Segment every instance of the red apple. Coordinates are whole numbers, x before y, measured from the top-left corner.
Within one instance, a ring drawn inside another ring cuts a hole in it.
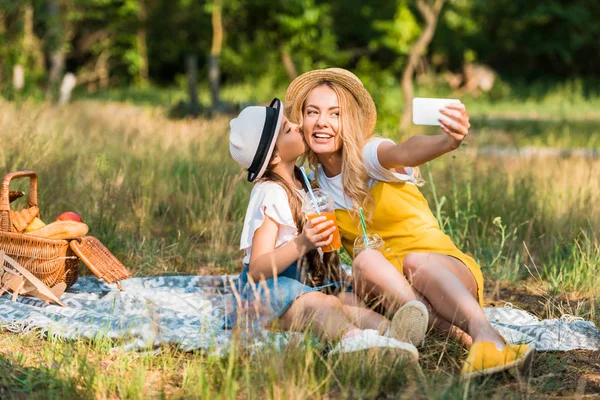
[[[81,217],[76,213],[75,212],[67,211],[58,216],[56,220],[59,221],[63,221],[70,220],[72,221],[83,222]]]

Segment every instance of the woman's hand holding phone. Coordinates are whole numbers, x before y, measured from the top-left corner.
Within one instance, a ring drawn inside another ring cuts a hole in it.
[[[450,147],[454,149],[460,146],[460,145],[468,133],[470,127],[469,118],[465,105],[456,99],[424,98],[413,98],[413,123],[419,125],[439,125],[442,130],[447,134],[450,142]]]

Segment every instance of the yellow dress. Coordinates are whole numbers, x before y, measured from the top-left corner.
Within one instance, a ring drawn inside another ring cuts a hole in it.
[[[463,262],[472,273],[477,283],[479,303],[483,305],[483,276],[480,268],[474,259],[460,251],[452,242],[449,236],[443,233],[426,200],[414,184],[400,183],[379,182],[370,189],[374,201],[375,207],[369,229],[380,235],[385,242],[383,254],[401,273],[403,268],[403,260],[409,253],[418,252],[430,252],[452,256]],[[355,238],[359,235],[359,221],[352,219],[348,211],[337,209],[336,216],[341,235],[344,248],[352,255],[352,249]]]

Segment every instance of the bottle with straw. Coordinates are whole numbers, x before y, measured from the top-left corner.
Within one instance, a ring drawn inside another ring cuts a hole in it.
[[[364,212],[362,207],[360,207],[359,210],[360,220],[361,224],[365,247],[369,246],[368,245],[368,238],[365,220],[364,216]]]
[[[309,180],[305,171],[303,165],[300,169],[311,199],[313,203],[314,208],[316,211],[319,216],[320,214],[320,208],[313,191]]]
[[[365,220],[364,211],[362,207],[359,210],[360,224],[360,228],[362,235],[357,237],[354,242],[353,252],[355,257],[363,251],[369,249],[378,249],[382,248],[384,243],[380,236],[376,233],[368,234]]]
[[[336,229],[333,233],[333,239],[329,245],[322,247],[323,252],[331,252],[339,250],[341,247],[341,239],[335,216],[334,204],[334,200],[332,196],[324,190],[318,189],[313,190],[310,183],[303,166],[300,169],[308,190],[308,196],[305,196],[303,204],[303,211],[309,220],[322,216],[325,216],[327,220],[332,220]],[[330,229],[329,225],[326,229]]]

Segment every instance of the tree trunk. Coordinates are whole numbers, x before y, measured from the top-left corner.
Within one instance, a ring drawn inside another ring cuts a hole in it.
[[[139,21],[138,30],[136,36],[136,42],[139,60],[139,73],[138,78],[140,86],[146,86],[148,83],[149,75],[148,66],[149,62],[147,52],[147,34],[146,30],[147,20],[147,12],[146,5],[144,0],[139,0],[138,3],[139,8],[138,17],[138,23]]]
[[[6,30],[6,27],[4,10],[0,9],[0,33],[1,35],[5,34]]]
[[[15,64],[13,68],[13,87],[15,92],[19,92],[20,91],[24,88],[25,76],[24,68],[23,66],[19,64]]]
[[[402,86],[404,102],[404,110],[400,126],[400,130],[405,130],[410,125],[412,118],[412,100],[414,95],[413,84],[413,78],[415,70],[419,62],[421,56],[425,52],[435,33],[437,22],[442,8],[444,4],[445,0],[436,0],[433,5],[428,3],[427,0],[417,0],[417,6],[426,23],[425,27],[410,52],[407,63],[402,75]]]
[[[281,57],[283,65],[290,81],[292,81],[298,76],[296,67],[290,54],[288,50],[285,46],[281,46]]]
[[[47,24],[48,22],[47,42],[47,53],[50,64],[49,68],[48,83],[46,90],[46,96],[47,100],[52,100],[63,74],[65,63],[65,54],[63,44],[63,31],[61,26],[59,6],[57,0],[47,0],[46,3],[48,15]]]
[[[0,9],[0,38],[2,35],[3,37],[6,32],[6,27],[4,10]],[[4,80],[4,74],[9,71],[4,69],[7,67],[4,65],[0,67],[0,86]]]
[[[198,98],[197,87],[198,82],[197,79],[197,57],[189,53],[186,58],[186,70],[188,83],[189,103],[189,108],[190,112],[194,117],[198,117],[200,109]]]
[[[37,73],[45,70],[44,62],[44,58],[40,42],[34,32],[34,10],[32,4],[29,2],[24,5],[24,17],[22,45],[22,60],[17,63],[21,64],[26,71],[28,76],[33,76]]]
[[[108,63],[110,55],[110,50],[107,46],[100,54],[96,62],[94,70],[96,76],[98,80],[98,86],[102,89],[107,89],[109,85],[110,76],[109,67]]]
[[[211,54],[208,59],[209,77],[212,105],[213,111],[220,111],[221,106],[220,101],[220,72],[219,61],[223,40],[223,34],[221,0],[214,0],[213,3],[212,20],[213,36]]]
[[[52,51],[49,56],[50,64],[49,77],[49,81],[48,90],[52,90],[52,88],[56,87],[61,78],[63,74],[65,63],[65,59],[66,57],[64,52],[61,48],[61,50]]]
[[[76,76],[71,72],[67,72],[64,76],[61,85],[60,89],[60,93],[59,104],[67,104],[70,100],[71,95],[72,91],[75,87],[77,82]]]

